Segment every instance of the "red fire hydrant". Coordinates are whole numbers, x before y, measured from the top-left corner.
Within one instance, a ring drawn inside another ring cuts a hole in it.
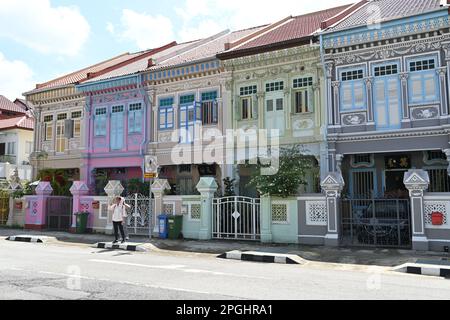
[[[431,215],[432,221],[432,225],[437,226],[442,226],[444,223],[444,214],[440,212],[433,212]]]

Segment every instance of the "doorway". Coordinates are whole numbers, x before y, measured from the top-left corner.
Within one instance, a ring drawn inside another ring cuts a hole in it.
[[[409,192],[403,182],[404,180],[404,176],[407,170],[386,170],[384,176],[385,174],[384,191],[384,195],[386,198],[405,199],[409,199]]]

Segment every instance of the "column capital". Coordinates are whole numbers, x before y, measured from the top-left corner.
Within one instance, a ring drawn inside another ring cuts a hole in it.
[[[334,61],[330,60],[325,62],[325,66],[326,74],[327,78],[332,78],[332,73],[335,63]]]
[[[401,81],[407,81],[409,77],[409,73],[407,72],[401,72],[400,74],[399,72],[399,77]]]
[[[332,83],[332,87],[335,89],[337,89],[341,86],[341,82],[339,81],[333,81]]]
[[[167,179],[155,179],[152,185],[152,192],[155,193],[163,193],[167,190],[170,190],[171,188],[169,183]]]
[[[87,185],[84,181],[74,181],[74,182],[71,188],[70,189],[71,194],[75,196],[86,195],[89,193],[89,189]]]
[[[106,193],[109,197],[116,197],[121,196],[124,190],[124,188],[121,183],[122,182],[118,181],[112,180],[111,182],[110,180],[104,189]]]
[[[46,182],[44,181],[39,183],[35,190],[37,196],[48,196],[52,194],[53,190],[53,189],[51,186],[50,182]]]
[[[447,67],[445,66],[443,67],[437,68],[436,71],[437,74],[442,77],[446,76],[447,72]]]
[[[416,168],[405,173],[404,180],[404,184],[409,191],[411,197],[422,197],[425,191],[429,188],[430,180],[429,175],[427,171],[421,169],[417,170]]]
[[[340,195],[342,191],[345,186],[345,182],[341,173],[342,172],[330,172],[322,182],[321,185],[322,189],[326,192],[327,197],[340,197]]]

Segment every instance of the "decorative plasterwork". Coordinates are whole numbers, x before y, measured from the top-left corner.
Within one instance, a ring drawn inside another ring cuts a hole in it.
[[[197,80],[183,81],[182,82],[165,84],[156,86],[156,94],[160,95],[170,93],[181,91],[194,90],[211,87],[220,86],[221,82],[220,75],[216,75],[212,77],[202,78]]]
[[[402,23],[395,26],[384,26],[378,29],[371,29],[361,30],[360,32],[351,34],[341,34],[333,36],[326,36],[323,42],[324,47],[328,49],[346,46],[357,45],[362,43],[383,41],[389,39],[404,37],[414,34],[431,32],[448,27],[450,23],[448,17],[439,17],[424,19],[421,21],[401,21]]]
[[[450,34],[446,34],[441,36],[426,38],[416,40],[404,41],[373,48],[368,46],[367,48],[347,51],[346,52],[330,54],[326,55],[327,60],[333,60],[327,62],[330,63],[334,62],[337,65],[350,64],[378,60],[384,60],[401,56],[406,55],[423,53],[429,51],[434,51],[443,48],[443,44],[442,42],[450,39]]]
[[[362,133],[358,133],[358,135],[350,134],[344,134],[346,135],[338,134],[332,134],[328,135],[328,141],[331,142],[338,142],[336,141],[343,142],[359,141],[370,140],[377,140],[391,138],[396,138],[413,137],[411,138],[421,137],[441,135],[448,135],[450,132],[450,130],[441,129],[443,130],[438,130],[434,131],[430,130],[424,131],[409,131],[407,132],[403,131],[399,131],[391,133],[379,133],[367,135],[363,135]]]
[[[280,63],[287,63],[296,61],[300,60],[320,59],[320,52],[318,47],[305,46],[301,46],[292,48],[268,52],[233,59],[227,60],[223,62],[224,66],[227,70],[239,70],[255,68],[259,67],[263,67]]]

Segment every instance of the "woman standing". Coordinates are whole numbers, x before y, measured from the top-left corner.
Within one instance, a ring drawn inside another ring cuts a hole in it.
[[[115,240],[113,243],[115,244],[119,242],[119,230],[122,237],[122,243],[126,243],[126,237],[123,224],[124,219],[128,216],[126,211],[128,207],[129,208],[131,207],[125,203],[125,199],[121,197],[116,197],[113,201],[112,205],[108,208],[113,212],[112,218],[114,229],[115,236]]]

